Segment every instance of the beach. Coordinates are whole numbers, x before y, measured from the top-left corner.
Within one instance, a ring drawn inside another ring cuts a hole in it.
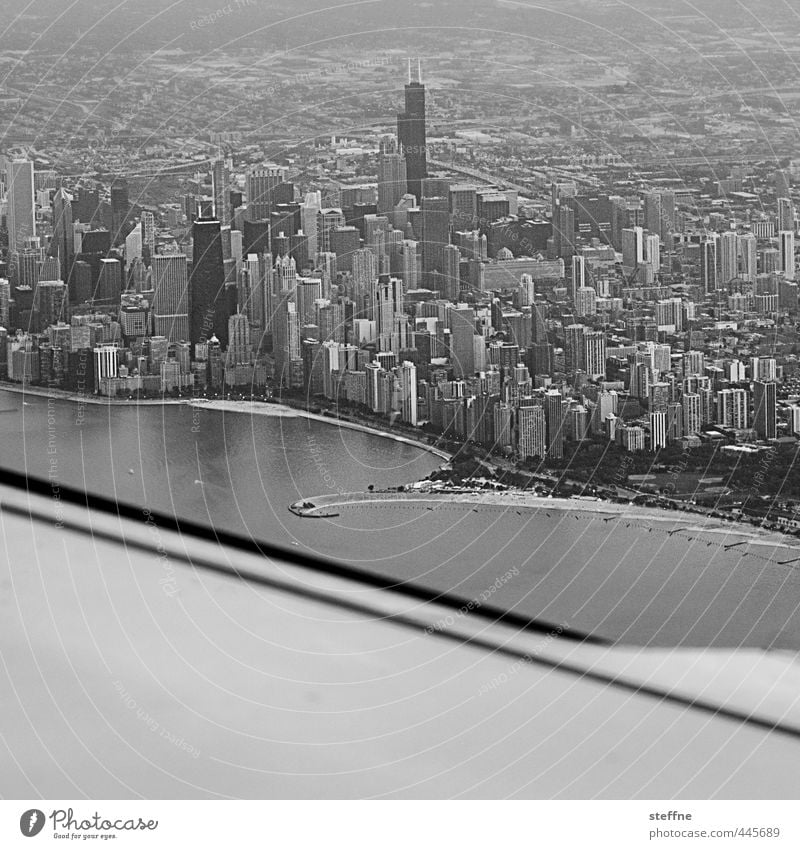
[[[426,489],[415,489],[411,491],[379,493],[374,492],[333,495],[309,496],[305,501],[313,503],[315,507],[304,509],[301,513],[310,517],[344,507],[376,505],[418,503],[423,505],[466,504],[546,514],[550,511],[567,511],[571,513],[585,513],[634,522],[657,522],[680,526],[679,531],[687,533],[720,534],[726,536],[737,535],[752,544],[783,548],[800,553],[800,541],[794,542],[787,536],[742,522],[711,519],[699,522],[697,516],[687,516],[680,511],[673,511],[584,497],[561,498],[542,496],[518,490],[492,491],[433,491]]]
[[[446,461],[451,460],[451,454],[424,441],[382,429],[332,416],[326,416],[283,404],[266,401],[219,399],[209,399],[197,397],[138,399],[114,398],[39,386],[32,387],[6,382],[0,384],[0,390],[22,395],[55,399],[81,404],[122,407],[186,405],[201,409],[284,418],[303,418],[384,438],[422,449]]]

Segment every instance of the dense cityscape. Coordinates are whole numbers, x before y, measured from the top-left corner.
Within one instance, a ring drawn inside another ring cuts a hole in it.
[[[800,436],[800,391],[795,202],[800,160],[787,155],[692,158],[692,133],[706,133],[703,109],[690,98],[663,162],[644,152],[641,136],[621,136],[614,148],[589,144],[602,119],[587,106],[550,129],[572,140],[571,152],[546,153],[549,131],[500,137],[455,119],[452,96],[427,84],[421,59],[389,55],[294,72],[291,85],[364,85],[365,76],[380,76],[383,102],[398,110],[396,124],[282,143],[283,153],[265,160],[241,131],[212,131],[190,142],[190,132],[136,147],[139,157],[118,155],[158,91],[142,93],[139,112],[96,132],[92,177],[86,160],[55,161],[26,130],[21,114],[37,105],[8,91],[3,108],[17,111],[3,153],[3,258],[0,268],[0,377],[8,383],[132,402],[147,398],[278,400],[432,440],[506,468],[561,475],[592,486],[591,493],[657,494],[753,511],[753,479],[777,524],[796,527],[799,493],[793,468]],[[606,90],[638,102],[621,77],[604,80]],[[167,152],[171,145],[185,158],[176,164]],[[288,90],[279,74],[271,91]],[[58,108],[90,107],[78,99]]]
[[[800,0],[69,0],[0,0],[0,517],[6,557],[0,563],[0,691],[3,697],[0,844],[17,846],[42,833],[58,839],[123,839],[133,830],[156,846],[207,845],[217,833],[233,848],[278,840],[293,847],[453,841],[454,818],[429,800],[492,804],[459,841],[462,849],[534,838],[571,846],[632,846],[699,839],[793,841],[800,788],[800,226]],[[411,814],[387,831],[383,805],[370,820],[368,803],[402,799]]]

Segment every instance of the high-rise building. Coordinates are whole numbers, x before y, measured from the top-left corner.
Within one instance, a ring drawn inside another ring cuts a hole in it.
[[[717,289],[717,244],[716,240],[708,239],[701,242],[700,247],[700,282],[704,292],[707,294]]]
[[[695,435],[700,433],[702,428],[702,419],[701,398],[699,394],[693,393],[685,393],[682,398],[683,426],[683,431],[685,435]]]
[[[601,378],[605,378],[606,372],[606,335],[603,331],[587,332],[583,338],[585,346],[585,370],[588,376],[593,379]]]
[[[303,383],[303,363],[301,347],[300,322],[295,303],[286,296],[278,304],[273,321],[275,368],[275,381],[280,386],[288,388],[300,388]]]
[[[54,192],[52,203],[53,227],[53,235],[50,247],[50,255],[58,258],[60,266],[60,279],[69,284],[72,267],[75,255],[71,197],[62,187]]]
[[[773,381],[766,381],[756,380],[753,385],[753,421],[754,427],[760,439],[774,439],[777,435],[777,384]]]
[[[417,374],[417,368],[412,362],[404,361],[395,370],[398,380],[400,418],[403,422],[414,426],[418,424]]]
[[[442,271],[443,249],[449,244],[450,238],[449,229],[450,225],[449,202],[446,197],[423,197],[422,202],[422,265],[423,275],[428,275],[435,270]]]
[[[787,197],[779,197],[777,203],[778,207],[777,218],[777,227],[778,231],[788,231],[795,232],[795,210],[794,205],[791,199]]]
[[[378,213],[385,214],[391,213],[407,191],[406,178],[406,161],[403,153],[399,150],[397,140],[391,136],[384,136],[381,140],[379,147],[378,162],[378,202],[377,207]]]
[[[447,309],[447,320],[450,332],[450,350],[449,355],[452,365],[455,379],[463,379],[474,376],[475,368],[474,346],[475,326],[474,312],[471,306],[465,307],[455,307]]]
[[[520,458],[535,457],[542,459],[546,456],[546,437],[547,433],[545,411],[543,406],[519,406],[517,413],[517,453]]]
[[[338,226],[331,229],[328,236],[330,251],[337,255],[337,271],[352,271],[353,255],[360,249],[360,237],[358,229],[352,226]]]
[[[595,316],[597,312],[596,303],[596,293],[594,288],[585,286],[579,288],[576,293],[575,308],[575,314],[579,317]]]
[[[213,219],[197,219],[192,227],[193,239],[193,255],[192,268],[189,280],[190,336],[191,345],[207,341],[214,335],[223,347],[227,347],[228,311],[225,295],[225,275],[220,228],[220,221]]]
[[[152,258],[151,275],[153,292],[152,305],[154,328],[154,335],[166,337],[170,342],[188,341],[190,337],[188,265],[186,256],[182,254],[157,255]]]
[[[449,193],[451,220],[454,231],[470,231],[478,226],[477,195],[477,186],[470,184],[452,184],[449,188]]]
[[[644,230],[640,227],[622,229],[622,239],[623,269],[624,273],[630,275],[644,263],[645,255]]]
[[[132,264],[134,260],[143,258],[143,240],[141,223],[133,228],[126,238],[125,243],[125,258],[128,265]]]
[[[7,223],[9,246],[9,253],[24,248],[27,240],[36,235],[34,180],[34,167],[32,161],[20,159],[14,159],[9,162],[6,170],[7,200]]]
[[[547,427],[547,435],[548,453],[551,458],[563,458],[565,435],[566,403],[558,390],[548,390],[544,397],[544,405]]]
[[[422,181],[428,176],[427,167],[426,119],[425,104],[425,88],[421,80],[421,66],[418,61],[416,79],[412,75],[411,61],[409,59],[409,80],[405,87],[405,111],[397,115],[397,137],[406,162],[407,188],[409,193],[413,194],[419,203],[422,197]]]
[[[130,211],[129,190],[127,181],[123,178],[118,178],[113,181],[110,190],[111,220],[111,237],[113,246],[121,243],[127,234],[128,220]]]
[[[585,257],[576,254],[572,259],[570,297],[574,305],[577,301],[577,294],[578,290],[587,286],[586,265]]]
[[[649,447],[652,452],[667,447],[667,415],[666,411],[654,411],[649,414],[650,443]]]
[[[155,219],[154,214],[148,211],[143,211],[141,214],[140,224],[142,232],[142,243],[143,251],[146,247],[150,257],[155,253]]]
[[[585,335],[587,331],[586,326],[579,324],[572,324],[564,328],[565,342],[565,369],[568,374],[573,375],[578,372],[586,372],[586,352]]]
[[[657,191],[649,191],[644,194],[644,228],[654,234],[661,234],[662,212],[661,193]]]
[[[398,279],[389,275],[381,275],[378,280],[376,290],[377,305],[375,316],[377,323],[378,345],[380,351],[392,351],[397,354],[405,346],[401,344],[399,324],[398,320],[403,314],[403,291],[402,282]]]
[[[757,275],[757,240],[754,234],[750,233],[746,233],[738,236],[738,249],[741,261],[741,276],[745,279],[751,282],[755,282]]]
[[[795,281],[795,234],[793,230],[784,230],[779,232],[780,268],[787,280],[791,281]]]
[[[269,219],[278,201],[276,189],[280,184],[285,183],[288,172],[287,168],[273,163],[268,163],[253,168],[248,172],[246,185],[247,199],[247,218],[252,221],[265,219]]]
[[[723,286],[725,286],[732,280],[738,277],[738,259],[739,255],[737,234],[732,231],[726,231],[720,236],[719,243],[719,258],[721,278],[720,279]]]
[[[334,207],[319,210],[317,217],[317,242],[316,253],[323,253],[331,252],[331,231],[336,228],[345,227],[346,223],[345,217],[341,208]]]
[[[101,381],[106,378],[115,378],[118,374],[118,347],[115,345],[101,345],[93,349],[94,359],[95,390],[100,389]]]
[[[717,406],[717,413],[716,422],[722,426],[740,430],[747,429],[749,420],[748,413],[749,400],[747,391],[743,389],[725,389],[719,391],[716,396]]]
[[[118,305],[121,299],[123,284],[122,264],[118,258],[103,257],[99,261],[99,271],[94,296],[95,300],[108,304]]]
[[[226,161],[223,157],[219,157],[212,163],[212,177],[213,213],[215,218],[220,221],[222,225],[229,225],[231,221],[231,210],[229,186],[230,182],[230,172]]]
[[[62,280],[43,280],[37,284],[34,295],[34,310],[37,315],[39,330],[43,332],[47,327],[63,321],[66,315],[67,288]]]
[[[574,208],[566,204],[560,204],[557,210],[557,216],[553,221],[553,240],[554,250],[557,257],[566,258],[572,257],[575,253],[575,235],[576,229]]]
[[[645,261],[652,270],[654,275],[658,273],[660,269],[660,236],[656,234],[647,234],[645,238]]]
[[[659,327],[673,327],[675,332],[681,332],[683,329],[683,303],[680,298],[671,298],[658,301],[655,306],[655,314],[656,322]]]
[[[413,240],[404,240],[401,244],[398,260],[399,266],[399,274],[403,282],[404,291],[415,290],[419,288],[418,248],[418,243]]]
[[[238,310],[230,316],[228,322],[228,333],[227,364],[230,366],[250,363],[252,359],[252,353],[250,325],[246,315]]]

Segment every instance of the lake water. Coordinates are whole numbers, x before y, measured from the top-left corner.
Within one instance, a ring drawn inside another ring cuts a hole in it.
[[[380,437],[295,416],[251,415],[178,406],[87,406],[35,397],[0,391],[0,464],[41,477],[54,467],[60,481],[155,511],[165,511],[281,545],[297,543],[305,549],[365,567],[400,581],[410,581],[537,617],[551,623],[639,645],[739,645],[796,649],[800,646],[800,583],[796,550],[764,545],[727,546],[742,539],[732,527],[728,533],[694,530],[700,518],[670,514],[668,521],[634,520],[581,511],[521,510],[489,505],[440,504],[433,510],[414,502],[345,506],[334,520],[301,519],[288,512],[290,502],[320,494],[382,488],[416,480],[438,467],[442,460],[420,449]]]

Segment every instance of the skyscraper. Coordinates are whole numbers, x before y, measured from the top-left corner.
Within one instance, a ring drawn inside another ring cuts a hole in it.
[[[683,418],[683,431],[685,435],[700,434],[702,426],[701,399],[699,394],[693,393],[685,393],[682,398]]]
[[[397,115],[397,137],[405,158],[408,191],[416,197],[419,203],[422,196],[422,182],[427,176],[427,158],[425,100],[425,88],[421,80],[421,65],[418,61],[416,79],[413,79],[411,62],[409,59],[409,80],[405,87],[405,111]]]
[[[276,187],[285,182],[288,173],[286,168],[273,163],[269,163],[251,169],[247,176],[247,218],[252,221],[269,218],[277,202]]]
[[[376,295],[377,301],[376,317],[379,348],[380,351],[393,351],[397,354],[403,346],[398,334],[398,320],[403,315],[403,298],[402,283],[399,279],[386,275],[380,275],[378,282]]]
[[[639,227],[622,229],[623,273],[630,275],[642,265],[645,257],[644,236],[643,228]]]
[[[737,236],[735,232],[729,231],[723,233],[720,238],[719,244],[720,254],[719,260],[721,273],[721,283],[726,286],[730,281],[738,276],[738,251]]]
[[[193,345],[206,341],[215,334],[224,348],[227,344],[228,314],[225,298],[225,275],[219,221],[214,219],[197,219],[193,226],[193,258],[191,274],[189,278],[190,340]]]
[[[585,369],[587,374],[592,378],[605,378],[606,372],[606,334],[602,331],[590,332],[586,334],[583,340],[585,344]]]
[[[795,231],[795,210],[794,205],[791,199],[787,197],[782,197],[777,200],[778,207],[777,224],[777,230]]]
[[[378,158],[378,202],[377,207],[378,213],[390,213],[399,202],[407,190],[407,169],[405,157],[398,148],[397,140],[390,136],[384,136],[380,143]]]
[[[122,270],[122,263],[116,258],[103,257],[99,261],[99,271],[94,295],[94,299],[108,304],[119,305],[120,303],[123,285]]]
[[[776,399],[777,385],[772,381],[762,381],[756,380],[753,385],[753,406],[754,410],[753,421],[754,427],[760,439],[774,439],[777,435]]]
[[[148,250],[148,260],[155,252],[155,218],[152,212],[147,211],[143,211],[141,215],[142,246]]]
[[[120,244],[127,234],[127,225],[130,208],[128,182],[124,179],[118,178],[111,184],[110,194],[112,222],[111,231],[112,245]]]
[[[577,297],[577,290],[587,285],[586,272],[586,266],[585,257],[576,254],[572,259],[570,295],[572,301],[575,305]]]
[[[565,344],[565,369],[568,374],[573,375],[577,372],[586,372],[586,348],[584,339],[587,329],[584,325],[578,324],[572,324],[564,328]]]
[[[417,395],[417,370],[415,365],[409,361],[405,361],[395,369],[399,384],[399,402],[400,418],[404,422],[416,427],[418,422]]]
[[[701,242],[700,247],[700,280],[703,291],[707,294],[716,290],[717,286],[717,241],[710,239]]]
[[[473,339],[475,335],[475,321],[473,308],[470,306],[461,308],[457,307],[448,309],[447,313],[450,332],[450,358],[455,379],[462,379],[473,376],[475,370],[474,346]]]
[[[649,413],[650,451],[656,451],[667,446],[667,415],[666,411],[654,411]]]
[[[721,426],[742,430],[748,428],[748,392],[744,389],[724,389],[717,392],[717,421]]]
[[[563,397],[558,390],[548,390],[545,395],[545,410],[547,429],[548,454],[551,458],[563,458],[565,435],[564,431],[565,413],[565,405]]]
[[[745,233],[738,237],[738,248],[741,259],[741,276],[745,279],[751,282],[755,282],[757,275],[757,238],[751,233]]]
[[[444,197],[425,197],[422,201],[422,267],[424,278],[435,270],[442,271],[443,263],[443,249],[450,241],[449,229],[450,225],[449,199]],[[429,280],[423,279],[426,286]]]
[[[252,356],[251,338],[249,321],[244,313],[237,311],[228,319],[228,338],[227,365],[247,364],[251,362]]]
[[[171,342],[188,341],[190,337],[187,259],[184,254],[154,255],[151,266],[153,297],[152,305],[154,328],[154,335],[163,336]]]
[[[24,247],[27,239],[36,236],[35,211],[34,176],[33,162],[28,160],[16,159],[10,162],[7,167],[7,221],[9,244],[9,252],[13,252]]]
[[[222,157],[218,157],[212,164],[212,190],[214,206],[214,215],[224,226],[231,223],[231,211],[229,187],[230,175],[226,160]]]
[[[779,232],[780,262],[780,270],[784,273],[784,277],[790,281],[794,281],[795,277],[795,234],[793,230],[783,230]]]
[[[50,255],[58,258],[60,266],[60,279],[68,285],[74,259],[74,240],[71,199],[69,195],[63,188],[58,188],[54,194],[52,204],[53,226],[53,235],[50,247]]]
[[[544,407],[538,406],[519,406],[517,416],[517,452],[520,458],[535,457],[544,458],[546,453],[546,424]]]

